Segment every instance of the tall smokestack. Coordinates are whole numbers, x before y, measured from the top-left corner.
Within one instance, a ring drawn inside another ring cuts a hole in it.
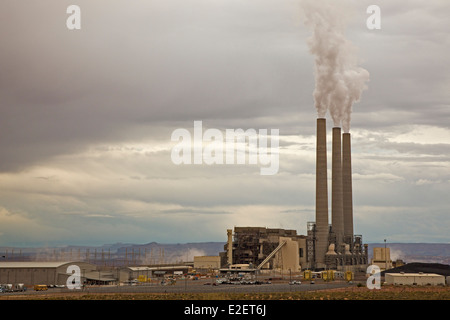
[[[352,179],[351,156],[351,138],[350,133],[343,133],[342,138],[342,174],[343,196],[343,207],[344,229],[344,235],[345,239],[352,239],[353,235],[353,218],[352,195]]]
[[[232,256],[233,250],[232,251],[233,246],[232,239],[232,231],[231,229],[227,229],[227,262],[230,266],[231,265],[233,264],[233,260]]]
[[[342,158],[341,139],[341,127],[334,127],[332,131],[332,229],[336,237],[336,249],[340,251],[343,238],[344,228],[343,210],[342,167]]]
[[[316,149],[316,224],[316,231],[315,256],[317,267],[325,267],[325,257],[328,247],[328,209],[327,164],[326,124],[326,118],[317,118]]]

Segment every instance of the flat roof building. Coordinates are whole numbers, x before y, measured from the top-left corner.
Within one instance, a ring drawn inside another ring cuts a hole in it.
[[[445,285],[445,278],[443,275],[423,273],[385,273],[385,280],[387,284],[396,285],[416,285],[420,286],[429,285]]]
[[[194,269],[197,270],[203,270],[207,271],[218,270],[221,266],[221,260],[220,256],[194,256]]]
[[[162,277],[165,275],[173,275],[177,273],[186,274],[193,267],[189,265],[161,265],[159,266],[129,266],[121,268],[119,274],[119,278],[120,282],[126,282],[133,281],[141,279],[145,279],[147,281],[152,278],[157,277]]]

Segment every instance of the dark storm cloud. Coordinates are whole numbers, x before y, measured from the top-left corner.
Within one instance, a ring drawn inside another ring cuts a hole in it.
[[[148,126],[158,122],[192,121],[196,119],[250,119],[257,115],[276,115],[281,110],[293,110],[301,97],[299,87],[302,66],[296,54],[301,43],[293,42],[295,30],[281,19],[281,12],[269,12],[265,6],[258,8],[230,4],[231,12],[221,6],[199,1],[187,4],[180,1],[135,3],[120,1],[79,1],[82,12],[82,30],[70,33],[65,26],[65,5],[58,1],[48,1],[33,3],[7,1],[2,3],[3,15],[0,24],[3,48],[0,54],[0,66],[3,75],[0,79],[1,100],[0,146],[3,150],[0,169],[4,171],[19,168],[54,155],[79,151],[87,144],[124,139],[125,130],[137,125]]]

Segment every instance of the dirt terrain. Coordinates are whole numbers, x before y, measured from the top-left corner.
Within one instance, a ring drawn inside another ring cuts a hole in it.
[[[0,295],[0,300],[450,300],[450,287],[446,286],[431,286],[423,287],[401,286],[383,286],[378,290],[374,289],[370,291],[367,287],[349,286],[350,287],[316,290],[293,291],[277,292],[187,292],[183,293],[173,292],[84,292],[49,292],[37,294],[20,295],[12,294]]]

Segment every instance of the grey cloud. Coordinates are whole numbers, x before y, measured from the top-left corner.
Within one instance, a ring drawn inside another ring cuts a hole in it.
[[[232,212],[226,211],[218,211],[212,210],[198,209],[184,208],[182,209],[175,209],[165,210],[161,211],[161,213],[168,214],[174,214],[172,213],[179,214],[185,214],[194,215],[201,214],[199,215],[206,214],[214,214],[212,215],[221,214],[229,214]]]
[[[267,5],[256,8],[245,5],[226,5],[230,11],[221,6],[198,1],[188,5],[184,1],[137,3],[98,1],[81,1],[83,28],[78,32],[68,32],[65,28],[65,6],[56,1],[47,1],[48,6],[7,1],[2,4],[4,11],[8,13],[1,22],[1,30],[14,30],[1,36],[5,47],[0,56],[1,67],[5,75],[0,80],[2,118],[1,123],[2,170],[22,169],[28,165],[55,155],[80,151],[86,144],[122,140],[130,128],[158,123],[201,119],[251,119],[256,115],[276,115],[282,110],[292,111],[302,96],[300,89],[302,72],[294,72],[292,68],[307,71],[297,57],[303,44],[296,39],[298,30],[279,11],[276,15]]]
[[[275,213],[282,212],[283,218],[296,220],[295,214],[314,206],[314,144],[281,139],[280,174],[261,178],[258,167],[212,166],[175,166],[170,161],[170,150],[155,150],[145,152],[132,149],[136,143],[168,144],[174,128],[192,129],[194,120],[203,120],[204,126],[223,130],[227,128],[280,128],[280,134],[308,138],[315,134],[313,61],[305,41],[309,33],[297,18],[297,4],[290,1],[81,1],[83,24],[80,32],[70,32],[65,27],[67,4],[58,0],[40,0],[39,2],[3,0],[0,5],[0,203],[11,212],[24,212],[30,230],[38,224],[47,235],[42,239],[35,231],[29,238],[42,240],[63,239],[75,240],[81,236],[100,242],[113,231],[124,240],[168,239],[167,230],[180,230],[179,242],[183,237],[197,237],[196,227],[209,227],[204,237],[222,233],[226,225],[259,216],[253,212],[243,220],[233,215],[235,209],[256,205],[275,207],[273,217],[266,219],[287,225]],[[409,124],[450,128],[448,1],[392,1],[382,4],[382,30],[370,31],[365,27],[367,1],[355,1],[354,21],[347,35],[358,48],[362,64],[372,75],[360,102],[354,105],[352,116],[355,207],[363,227],[361,233],[375,237],[381,233],[362,220],[373,208],[406,215],[407,202],[411,208],[428,205],[434,217],[445,217],[449,178],[442,174],[449,162],[449,144],[431,141],[424,143],[394,142],[389,140],[399,134],[411,134]],[[177,220],[185,212],[201,219]],[[90,216],[86,231],[83,215]],[[13,231],[0,231],[12,237]],[[66,224],[78,227],[72,230]]]

